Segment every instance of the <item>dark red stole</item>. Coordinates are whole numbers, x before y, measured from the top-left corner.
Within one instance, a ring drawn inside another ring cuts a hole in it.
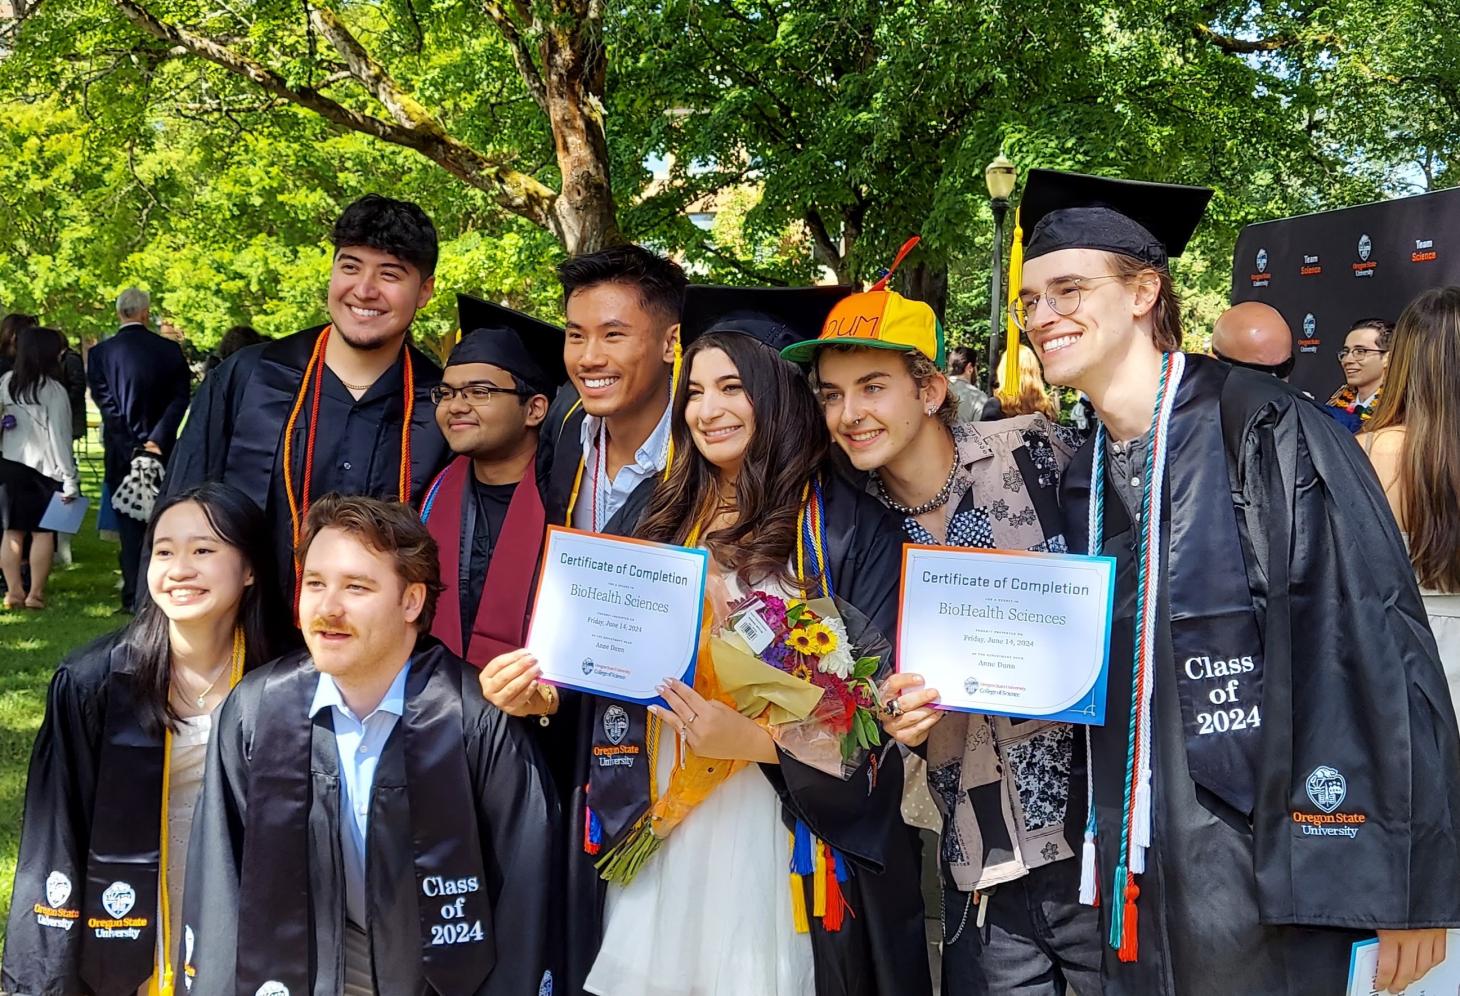
[[[546,525],[545,507],[531,468],[515,489],[502,530],[495,544],[467,647],[460,646],[462,631],[460,581],[462,556],[470,557],[471,534],[464,528],[464,500],[470,500],[472,461],[462,455],[451,462],[432,485],[423,504],[422,519],[438,545],[443,591],[438,601],[431,634],[459,656],[479,668],[500,654],[521,648],[525,642],[534,581]]]

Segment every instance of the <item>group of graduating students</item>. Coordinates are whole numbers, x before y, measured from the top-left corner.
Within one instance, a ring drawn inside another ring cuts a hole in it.
[[[934,312],[887,288],[748,289],[689,286],[678,266],[639,246],[619,246],[562,263],[565,329],[463,296],[460,337],[442,371],[409,343],[409,325],[434,292],[435,231],[416,206],[372,195],[349,207],[335,227],[329,325],[241,351],[209,375],[194,402],[148,535],[148,599],[131,624],[60,665],[34,751],[0,986],[15,993],[375,994],[892,995],[931,993],[917,835],[900,812],[909,779],[925,779],[940,810],[944,993],[1301,994],[1342,992],[1354,940],[1380,936],[1378,989],[1398,992],[1445,956],[1445,927],[1460,926],[1460,736],[1403,543],[1359,447],[1312,403],[1274,379],[1180,352],[1179,308],[1167,266],[1197,228],[1207,191],[1033,171],[1024,200],[1015,317],[1053,382],[1082,390],[1101,422],[1083,446],[1039,415],[988,423],[958,423]],[[711,599],[720,611],[751,590],[788,600],[832,595],[884,636],[895,636],[902,543],[1112,556],[1117,563],[1108,714],[1097,728],[944,711],[913,660],[878,662],[882,743],[838,775],[817,767],[725,701],[703,669],[648,709],[552,687],[524,647],[547,524],[708,549]],[[644,832],[686,768],[710,787],[626,876],[604,859]]]

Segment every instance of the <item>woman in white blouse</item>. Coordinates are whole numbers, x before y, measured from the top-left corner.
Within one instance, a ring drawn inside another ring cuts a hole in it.
[[[73,501],[79,494],[77,470],[71,446],[71,406],[59,366],[58,333],[45,327],[28,327],[17,332],[14,369],[0,377],[0,484],[3,488],[0,517],[4,530],[0,551],[0,567],[6,582],[5,608],[44,609],[45,591],[55,546],[55,533],[39,526],[54,495],[59,491],[63,502]],[[31,536],[29,590],[22,585],[21,562],[26,536]]]

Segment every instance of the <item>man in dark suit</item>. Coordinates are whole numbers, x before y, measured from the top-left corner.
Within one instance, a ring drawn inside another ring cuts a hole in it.
[[[135,451],[142,448],[165,460],[171,450],[190,397],[190,371],[179,345],[149,330],[150,295],[138,288],[128,288],[118,297],[117,308],[120,327],[115,335],[93,347],[89,355],[87,377],[91,394],[102,416],[105,478],[109,491],[114,494],[129,470]],[[135,597],[145,523],[120,513],[117,517],[121,542],[120,563],[123,580],[121,610],[131,611]]]

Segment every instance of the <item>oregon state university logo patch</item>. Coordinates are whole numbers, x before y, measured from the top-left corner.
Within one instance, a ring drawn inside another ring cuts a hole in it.
[[[1349,795],[1349,784],[1336,768],[1331,768],[1325,764],[1320,764],[1308,777],[1308,797],[1313,800],[1313,805],[1325,812],[1332,812],[1344,803],[1342,798]]]
[[[127,883],[118,881],[113,883],[103,892],[102,899],[103,908],[114,918],[121,918],[131,911],[135,904],[136,896],[135,890]]]
[[[1332,813],[1343,801],[1346,796],[1346,781],[1343,775],[1335,769],[1327,766],[1319,766],[1310,775],[1306,784],[1306,790],[1309,798],[1319,809],[1326,813]]]
[[[33,913],[39,926],[68,930],[80,919],[80,910],[65,905],[71,896],[73,888],[70,878],[58,870],[52,870],[45,881],[45,903],[34,903]]]
[[[605,711],[603,721],[604,734],[612,745],[620,745],[629,730],[629,719],[625,710],[617,705],[611,705]]]
[[[57,907],[62,906],[70,896],[72,891],[72,884],[69,877],[59,871],[53,871],[49,875],[45,884],[47,902],[50,906]]]
[[[137,898],[135,889],[127,882],[115,881],[101,893],[101,906],[111,919],[88,917],[87,925],[97,939],[128,940],[138,940],[143,929],[149,926],[149,916],[131,915]]]
[[[1303,836],[1355,838],[1368,818],[1363,812],[1339,812],[1339,808],[1347,798],[1347,784],[1342,772],[1330,766],[1320,765],[1312,771],[1305,783],[1306,796],[1320,812],[1310,814],[1295,809],[1291,814],[1292,823],[1300,826]]]

